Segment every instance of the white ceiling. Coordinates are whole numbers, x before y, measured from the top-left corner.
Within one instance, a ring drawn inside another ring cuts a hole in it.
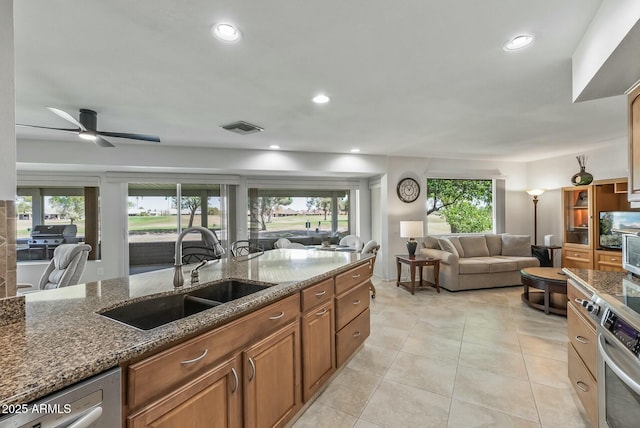
[[[361,0],[299,1],[125,0],[23,0],[15,1],[16,122],[66,128],[69,124],[43,107],[56,106],[76,116],[80,107],[98,111],[98,130],[160,135],[163,145],[263,149],[274,143],[289,151],[344,153],[357,146],[364,154],[511,160],[533,160],[582,151],[626,138],[626,98],[622,96],[571,104],[571,56],[602,0],[404,0],[400,2]],[[219,21],[233,22],[244,32],[241,42],[224,44],[211,37],[210,26]],[[63,139],[87,145],[73,134],[17,127],[18,139]],[[535,33],[536,43],[523,51],[508,53],[502,50],[503,43],[519,33]],[[243,119],[266,129],[262,133],[240,136],[221,129],[221,124]],[[333,98],[328,105],[314,105],[309,99],[321,90]],[[111,138],[115,144],[153,144]]]

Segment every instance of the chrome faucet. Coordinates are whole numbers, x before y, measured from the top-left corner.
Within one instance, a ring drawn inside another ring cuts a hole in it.
[[[214,232],[204,227],[196,226],[184,230],[181,232],[176,241],[175,248],[175,252],[174,271],[173,284],[175,288],[181,288],[184,284],[184,279],[182,269],[183,264],[182,261],[182,241],[187,234],[193,232],[200,232],[204,242],[211,246],[215,256],[221,256],[224,254],[224,250]],[[196,277],[197,275],[197,271],[201,266],[196,269]]]

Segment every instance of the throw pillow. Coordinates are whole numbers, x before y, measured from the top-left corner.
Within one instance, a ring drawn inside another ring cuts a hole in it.
[[[439,248],[438,237],[428,236],[424,238],[424,246],[425,248],[434,249],[439,249],[440,247]]]
[[[460,236],[459,240],[464,252],[465,257],[489,257],[489,250],[487,246],[486,240],[484,236]]]
[[[452,253],[457,256],[459,257],[459,254],[457,250],[451,241],[447,238],[441,238],[437,240],[439,241],[438,242],[441,250],[444,251]]]
[[[458,236],[449,236],[448,238],[457,250],[459,257],[463,258],[467,256],[464,252],[463,248],[460,243],[459,238]]]
[[[531,257],[531,239],[529,235],[502,235],[502,256],[512,256]]]

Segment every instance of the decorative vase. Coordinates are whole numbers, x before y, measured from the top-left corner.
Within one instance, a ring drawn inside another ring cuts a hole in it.
[[[411,257],[415,256],[415,254],[417,247],[417,241],[416,241],[412,239],[406,243],[409,256]]]
[[[586,185],[590,184],[593,180],[593,175],[585,171],[586,166],[585,165],[586,158],[583,154],[575,157],[578,161],[580,168],[580,172],[579,172],[572,176],[571,181],[574,186],[582,185]]]

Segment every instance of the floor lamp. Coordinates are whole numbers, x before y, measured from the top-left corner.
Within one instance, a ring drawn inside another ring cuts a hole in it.
[[[545,189],[532,189],[530,190],[526,190],[526,191],[529,195],[533,196],[534,214],[534,245],[537,245],[537,210],[538,196],[542,195],[545,191]]]

